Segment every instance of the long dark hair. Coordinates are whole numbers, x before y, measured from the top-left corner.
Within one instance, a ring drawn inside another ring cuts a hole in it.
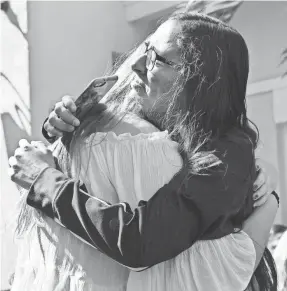
[[[241,35],[234,29],[218,20],[205,15],[185,12],[173,15],[171,19],[177,21],[182,28],[175,38],[181,57],[181,88],[184,98],[184,106],[178,113],[178,117],[175,124],[169,124],[170,129],[181,134],[180,142],[184,151],[194,154],[202,149],[208,149],[211,142],[227,135],[231,136],[235,129],[241,132],[246,139],[250,141],[255,150],[258,139],[258,132],[256,126],[251,124],[247,117],[246,108],[246,89],[249,70],[249,63],[248,50],[245,42]],[[171,109],[165,116],[169,121],[169,113],[173,114]],[[236,133],[234,138],[239,137]],[[172,103],[170,108],[174,107]]]
[[[255,150],[258,140],[258,129],[247,117],[246,106],[246,91],[249,69],[248,49],[243,38],[237,31],[221,21],[204,15],[185,12],[177,14],[171,17],[180,23],[182,29],[176,40],[181,49],[182,63],[189,65],[182,68],[186,77],[185,92],[187,94],[186,103],[189,107],[189,114],[188,123],[183,131],[188,133],[186,137],[187,142],[183,145],[183,149],[196,149],[208,144],[210,140],[219,138],[231,132],[233,128],[239,129],[251,143]],[[277,276],[275,263],[269,250],[266,248],[248,287],[255,291],[277,291]],[[189,131],[193,133],[192,138],[188,136]]]

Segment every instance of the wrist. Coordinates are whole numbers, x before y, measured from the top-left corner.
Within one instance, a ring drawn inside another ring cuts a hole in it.
[[[31,206],[40,209],[34,205],[40,205],[49,201],[53,201],[60,191],[60,190],[65,184],[71,180],[65,175],[61,172],[48,166],[41,170],[36,178],[33,182],[29,189],[27,197],[27,203]]]
[[[52,135],[47,131],[46,130],[44,127],[44,126],[48,120],[48,117],[44,122],[42,128],[42,134],[47,141],[51,143],[53,143],[57,138],[57,136],[54,136]]]

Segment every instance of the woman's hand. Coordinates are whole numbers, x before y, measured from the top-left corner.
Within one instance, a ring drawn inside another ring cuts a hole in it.
[[[74,98],[70,96],[64,96],[61,101],[56,103],[54,109],[53,109],[44,125],[44,129],[46,130],[49,136],[53,137],[55,136],[60,137],[62,136],[64,132],[72,132],[74,131],[76,126],[79,126],[80,122],[74,115],[76,111],[76,106],[74,100]]]
[[[32,141],[30,145],[27,140],[23,139],[19,141],[19,148],[16,149],[14,155],[9,160],[9,166],[10,164],[9,173],[12,181],[20,186],[25,189],[29,189],[35,180],[42,170],[48,167],[56,168],[54,158],[51,151],[47,148],[43,142],[37,141]]]
[[[69,96],[64,96],[61,101],[56,103],[54,108],[44,125],[44,128],[47,132],[50,137],[61,137],[66,132],[73,132],[76,127],[80,125],[80,120],[75,116],[77,108],[73,97]],[[105,86],[98,88],[97,95],[97,99],[101,99],[104,95],[111,87],[114,82],[111,82],[111,84],[106,84]],[[91,113],[96,115],[103,111],[107,106],[103,103],[100,102],[91,108]],[[84,115],[84,112],[80,113]],[[80,96],[85,96],[84,94]]]
[[[258,171],[257,170],[258,175],[253,187],[254,191],[255,191],[253,195],[254,203],[254,207],[258,207],[264,204],[267,200],[272,191],[276,190],[278,176],[275,167],[268,163],[262,160],[257,159],[257,163]]]

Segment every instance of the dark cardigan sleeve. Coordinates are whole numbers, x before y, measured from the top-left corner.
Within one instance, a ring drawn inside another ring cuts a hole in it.
[[[88,194],[84,186],[80,186],[79,181],[72,180],[56,169],[48,168],[41,172],[30,189],[27,200],[29,205],[43,211],[47,215],[108,256],[122,264],[136,271],[140,271],[159,263],[173,258],[183,251],[189,248],[197,239],[214,239],[232,233],[234,229],[232,218],[239,211],[250,192],[252,185],[249,173],[252,157],[249,148],[238,147],[231,143],[224,146],[225,151],[219,156],[223,161],[222,165],[208,175],[191,176],[186,180],[187,170],[183,169],[167,184],[157,191],[150,200],[140,202],[137,208],[133,209],[125,202],[112,205],[97,198],[97,193]]]

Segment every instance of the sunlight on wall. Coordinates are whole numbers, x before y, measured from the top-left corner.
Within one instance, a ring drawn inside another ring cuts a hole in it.
[[[1,238],[1,289],[8,288],[8,280],[10,276],[14,271],[17,251],[13,238],[13,233],[11,227],[15,210],[16,204],[19,198],[19,194],[15,185],[11,181],[8,175],[8,159],[13,153],[17,146],[19,139],[29,137],[31,133],[30,99],[29,95],[28,54],[28,44],[25,33],[22,33],[15,25],[15,21],[18,17],[19,24],[23,32],[27,31],[27,20],[26,1],[10,1],[11,8],[4,14],[2,3],[1,6],[1,54],[2,58],[1,71],[1,101],[0,105],[1,123],[0,127],[1,141],[1,218],[0,222]],[[9,4],[7,0],[5,4]]]

